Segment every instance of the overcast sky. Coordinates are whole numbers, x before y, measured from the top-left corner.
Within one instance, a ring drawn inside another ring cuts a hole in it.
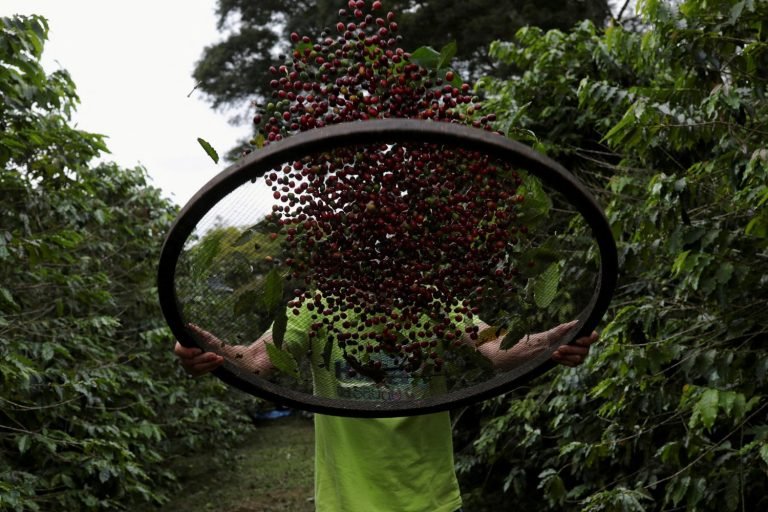
[[[49,20],[50,30],[42,61],[47,71],[63,68],[70,71],[82,101],[74,118],[79,129],[107,135],[111,154],[105,157],[125,167],[141,165],[147,169],[154,185],[160,187],[167,196],[182,206],[203,185],[226,165],[215,165],[198,144],[197,137],[205,138],[222,154],[249,133],[248,126],[233,127],[227,121],[234,113],[214,112],[197,90],[188,97],[195,85],[191,73],[205,46],[222,38],[216,30],[215,0],[133,0],[125,2],[90,0],[0,0],[0,15],[25,14],[41,14]]]

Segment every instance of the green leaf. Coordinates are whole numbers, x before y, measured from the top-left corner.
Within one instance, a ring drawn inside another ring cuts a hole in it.
[[[444,46],[439,53],[439,57],[437,65],[437,69],[441,69],[447,66],[455,56],[457,52],[457,46],[456,41],[452,41]]]
[[[686,503],[689,510],[696,510],[695,505],[699,503],[703,497],[706,489],[707,482],[705,478],[699,477],[693,481],[693,484],[689,488],[687,495]]]
[[[768,238],[768,210],[765,210],[750,220],[745,229],[745,233],[748,235],[760,238]]]
[[[719,390],[710,388],[705,390],[693,408],[693,413],[689,423],[689,427],[694,428],[699,421],[705,427],[709,430],[713,426],[717,416],[719,401]]]
[[[208,236],[194,249],[193,264],[197,271],[203,273],[208,271],[210,266],[213,261],[219,254],[221,247],[221,243],[223,235],[222,233],[215,233],[214,235]]]
[[[659,449],[656,452],[655,457],[659,458],[662,462],[666,464],[670,464],[679,465],[680,463],[679,459],[680,445],[679,441],[672,441],[665,444]]]
[[[324,325],[316,334],[320,339],[325,338],[325,341],[322,354],[322,362],[325,369],[330,369],[332,352],[334,343],[332,338],[328,336]]]
[[[12,295],[8,289],[0,287],[0,298],[2,298],[7,304],[12,305],[14,309],[18,309],[18,305],[13,299]]]
[[[523,315],[508,319],[508,330],[504,336],[500,345],[500,350],[507,350],[521,341],[525,341],[525,339],[530,333],[530,326],[526,319],[525,313],[523,311],[522,314]]]
[[[683,476],[683,477],[676,479],[671,487],[670,497],[674,506],[681,502],[683,498],[684,498],[690,484],[690,476]]]
[[[672,266],[672,271],[674,276],[678,276],[686,267],[686,262],[691,251],[689,249],[678,254]]]
[[[627,110],[621,120],[613,126],[601,140],[601,142],[607,142],[612,146],[618,146],[627,134],[621,132],[633,127],[636,123],[637,119],[635,114],[636,104],[632,104]]]
[[[54,346],[49,343],[44,343],[41,352],[42,361],[46,362],[51,361],[54,356]]]
[[[273,311],[281,304],[283,293],[283,278],[277,269],[273,268],[266,277],[263,290],[262,301],[267,311]]]
[[[289,352],[282,350],[274,345],[273,343],[266,343],[267,354],[273,366],[280,371],[297,379],[299,378],[298,365],[293,357]]]
[[[741,0],[733,5],[730,11],[729,24],[735,24],[741,15],[743,10],[745,6],[746,0]]]
[[[214,163],[218,163],[219,159],[218,153],[215,150],[207,141],[203,139],[198,137],[197,140],[198,142],[208,155],[214,162]]]
[[[726,262],[719,266],[715,277],[718,283],[722,284],[726,284],[730,280],[734,270],[734,266],[728,262]]]
[[[24,454],[27,450],[29,448],[30,442],[30,437],[27,435],[22,435],[18,437],[17,442],[17,446],[20,454]]]
[[[518,262],[518,268],[521,276],[528,278],[533,278],[539,275],[541,270],[545,265],[554,263],[559,261],[561,253],[559,240],[553,236],[542,243],[537,247],[529,249],[519,254],[516,258]],[[532,266],[529,264],[533,262]]]
[[[530,225],[537,221],[546,220],[552,207],[552,201],[544,189],[539,179],[527,175],[518,191],[524,197],[524,201],[520,207],[518,218],[521,223]]]
[[[518,343],[521,338],[515,334],[511,333],[512,332],[507,332],[502,340],[500,344],[500,350],[507,350]]]
[[[440,62],[441,54],[432,48],[424,46],[417,49],[411,54],[411,62],[421,66],[429,70],[437,70]]]
[[[311,42],[304,42],[302,41],[295,44],[294,49],[296,51],[303,54],[305,50],[309,49],[312,50],[313,48],[313,43]]]
[[[539,308],[545,308],[549,306],[556,296],[560,279],[560,268],[557,263],[553,263],[534,280],[534,301]]]
[[[566,495],[567,491],[564,483],[561,477],[558,475],[556,470],[550,468],[545,470],[538,475],[540,481],[537,488],[543,490],[548,500],[553,504],[560,503]]]
[[[283,341],[287,326],[287,321],[286,306],[284,305],[277,308],[272,326],[272,338],[273,342],[277,348],[282,348]]]
[[[768,465],[768,443],[766,443],[761,446],[760,451],[760,456],[765,464]]]
[[[732,391],[721,391],[719,394],[719,409],[723,411],[726,416],[733,417],[736,421],[743,415],[746,402],[744,394]]]

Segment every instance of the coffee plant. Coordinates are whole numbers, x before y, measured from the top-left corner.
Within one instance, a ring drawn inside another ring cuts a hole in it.
[[[462,484],[473,510],[519,509],[592,511],[695,510],[761,510],[766,507],[768,459],[768,333],[762,313],[768,301],[765,270],[768,245],[768,155],[765,149],[767,125],[768,16],[765,1],[668,2],[650,0],[639,3],[642,22],[637,30],[615,22],[602,29],[586,21],[568,32],[523,28],[513,42],[497,42],[490,49],[495,58],[521,70],[509,80],[486,79],[481,84],[487,107],[500,114],[495,128],[530,143],[565,164],[589,185],[605,206],[619,244],[622,273],[610,320],[602,329],[602,339],[582,368],[549,374],[526,392],[492,401],[463,415],[457,431]]]
[[[46,74],[39,63],[49,27],[43,17],[0,17],[0,271],[0,510],[145,510],[166,500],[176,481],[169,463],[191,450],[236,439],[240,427],[239,406],[216,380],[188,381],[171,354],[173,342],[156,305],[155,267],[162,238],[177,209],[149,184],[144,169],[122,169],[113,164],[92,165],[92,160],[106,149],[102,137],[73,128],[69,118],[78,101],[73,81],[64,70]]]

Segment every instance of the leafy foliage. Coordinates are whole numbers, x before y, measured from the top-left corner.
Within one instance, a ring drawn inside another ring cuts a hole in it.
[[[338,9],[348,9],[348,2],[341,0],[322,0],[315,2],[254,2],[242,0],[220,0],[217,9],[220,30],[231,29],[224,40],[206,48],[194,71],[194,76],[215,107],[226,106],[239,106],[256,95],[261,99],[269,98],[272,91],[268,86],[271,77],[268,71],[274,51],[287,51],[291,32],[320,35],[323,30],[336,24]],[[565,28],[582,19],[590,19],[601,23],[608,13],[608,3],[603,0],[548,0],[544,1],[444,0],[384,0],[384,9],[398,13],[399,34],[403,37],[401,47],[412,50],[425,45],[439,49],[455,41],[458,51],[457,58],[470,76],[476,76],[492,67],[486,54],[487,44],[496,39],[509,39],[521,27],[529,24],[551,28]]]
[[[768,9],[763,1],[667,2],[648,0],[640,4],[645,29],[637,32],[614,24],[601,31],[587,21],[568,32],[523,28],[512,43],[494,42],[490,51],[497,60],[521,70],[512,80],[484,79],[481,88],[498,117],[498,128],[561,161],[590,186],[605,206],[620,248],[621,272],[618,293],[601,341],[583,368],[559,371],[533,384],[524,397],[510,396],[490,402],[463,417],[457,435],[468,444],[458,457],[464,488],[472,494],[472,510],[521,509],[599,511],[653,510],[760,510],[766,507],[768,420],[766,344],[768,333],[762,313],[768,302],[765,270],[768,257],[768,157],[764,146],[768,127],[768,41]]]
[[[39,62],[48,28],[45,19],[33,17],[0,18],[0,205],[0,398],[0,510],[79,510],[130,509],[164,501],[175,476],[167,470],[167,460],[177,454],[237,435],[236,409],[222,401],[228,392],[213,380],[194,382],[185,380],[170,351],[172,341],[158,310],[154,282],[160,241],[177,209],[148,184],[144,169],[122,169],[112,164],[88,165],[105,148],[102,137],[70,127],[70,116],[78,101],[73,83],[64,70],[46,75]]]
[[[177,273],[177,293],[186,319],[208,329],[226,325],[246,337],[237,342],[246,344],[260,336],[272,323],[275,310],[283,295],[282,278],[274,270],[271,258],[281,256],[278,246],[264,233],[260,232],[264,224],[258,224],[245,230],[234,227],[213,227],[181,254]]]

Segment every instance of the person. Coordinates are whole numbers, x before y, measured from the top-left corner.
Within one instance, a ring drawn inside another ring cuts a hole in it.
[[[321,512],[371,511],[378,512],[453,512],[461,509],[462,501],[454,466],[452,432],[449,412],[442,412],[417,416],[390,418],[354,418],[315,414],[315,509]],[[215,352],[186,347],[177,342],[173,350],[185,371],[193,377],[200,377],[218,368],[226,358],[247,366],[248,370],[267,376],[273,369],[267,353],[266,344],[272,342],[269,330],[251,345],[228,345],[209,332],[190,324],[190,328],[206,346],[215,347]],[[569,322],[527,337],[526,343],[518,343],[506,351],[501,349],[502,335],[477,344],[476,349],[500,369],[510,369],[540,350],[556,345],[577,323]],[[572,344],[559,346],[550,357],[557,363],[570,367],[582,364],[599,335],[593,331],[589,336],[579,338]],[[292,316],[285,333],[283,344],[306,342],[306,321]],[[483,332],[490,327],[479,321],[479,332]]]

